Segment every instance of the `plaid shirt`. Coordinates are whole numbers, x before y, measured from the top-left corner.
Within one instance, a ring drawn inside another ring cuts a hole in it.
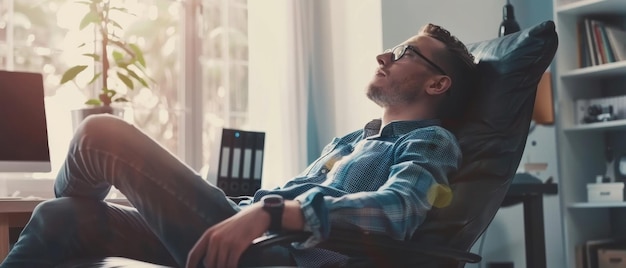
[[[313,234],[307,241],[295,246],[300,249],[311,248],[328,237],[332,225],[352,226],[361,230],[374,233],[384,233],[399,241],[409,239],[421,223],[432,206],[443,200],[449,200],[448,176],[456,171],[461,162],[461,150],[453,134],[439,126],[439,120],[405,121],[391,122],[380,131],[381,121],[375,120],[368,123],[365,128],[335,139],[323,149],[321,156],[303,172],[280,188],[271,190],[259,190],[254,197],[254,203],[267,194],[278,194],[286,198],[300,201],[305,220],[305,229]],[[300,265],[302,258],[297,257],[308,250],[302,250],[301,254],[293,254]],[[318,266],[302,263],[307,267]]]

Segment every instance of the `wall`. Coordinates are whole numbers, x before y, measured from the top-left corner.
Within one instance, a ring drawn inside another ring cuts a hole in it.
[[[383,47],[390,48],[415,34],[423,24],[430,22],[446,27],[462,41],[469,43],[497,37],[499,24],[502,20],[502,10],[505,0],[483,0],[479,1],[451,0],[430,1],[426,5],[423,1],[401,0],[382,0]],[[500,209],[492,223],[483,236],[477,242],[472,251],[483,255],[483,262],[479,264],[468,264],[466,268],[485,267],[488,262],[514,262],[514,267],[526,267],[523,225],[523,210],[521,205]],[[555,132],[553,126],[537,126],[529,136],[520,169],[523,172],[526,163],[548,163],[545,170],[534,171],[530,173],[545,181],[551,177],[558,182],[557,169]],[[561,220],[558,196],[546,196],[544,200],[544,212],[547,254],[547,267],[565,267],[562,239]],[[552,1],[538,0],[511,0],[515,10],[516,19],[522,28],[534,25],[542,21],[552,19]]]
[[[315,14],[316,19],[315,40],[315,52],[313,81],[322,81],[320,86],[314,87],[313,94],[317,94],[310,103],[317,125],[314,129],[317,133],[316,139],[320,149],[336,136],[345,134],[361,128],[371,119],[380,117],[380,109],[365,96],[365,89],[368,83],[373,77],[378,65],[375,57],[383,50],[381,43],[382,38],[381,33],[381,0],[317,0]],[[310,161],[319,156],[319,151],[310,153]],[[322,91],[322,98],[318,93]],[[331,69],[333,74],[328,74]]]

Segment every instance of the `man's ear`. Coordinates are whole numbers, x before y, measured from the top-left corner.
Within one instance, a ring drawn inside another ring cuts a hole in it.
[[[429,85],[426,90],[428,94],[433,95],[437,95],[445,93],[450,87],[452,83],[452,82],[449,76],[441,75],[442,76],[437,76],[432,79],[431,80]]]

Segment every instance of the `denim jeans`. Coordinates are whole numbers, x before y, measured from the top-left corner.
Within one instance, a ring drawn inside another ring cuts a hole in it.
[[[120,256],[171,266],[184,266],[188,252],[206,229],[238,212],[240,208],[232,201],[226,197],[223,191],[207,182],[197,173],[135,127],[111,115],[94,115],[85,119],[73,137],[66,160],[59,172],[54,185],[54,191],[57,198],[43,202],[35,208],[33,215],[0,268],[17,267],[52,267],[77,258],[91,257]],[[292,261],[286,248],[274,247],[256,256],[244,255],[239,264],[256,265],[291,265]],[[125,195],[133,207],[120,206],[102,201],[113,185]]]

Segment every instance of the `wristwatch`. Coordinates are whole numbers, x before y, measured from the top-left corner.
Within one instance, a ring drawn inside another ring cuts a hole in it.
[[[284,200],[282,196],[275,194],[265,195],[261,200],[263,205],[263,209],[269,213],[270,217],[270,225],[268,231],[271,233],[275,233],[281,231],[282,227],[282,217],[284,209]]]

